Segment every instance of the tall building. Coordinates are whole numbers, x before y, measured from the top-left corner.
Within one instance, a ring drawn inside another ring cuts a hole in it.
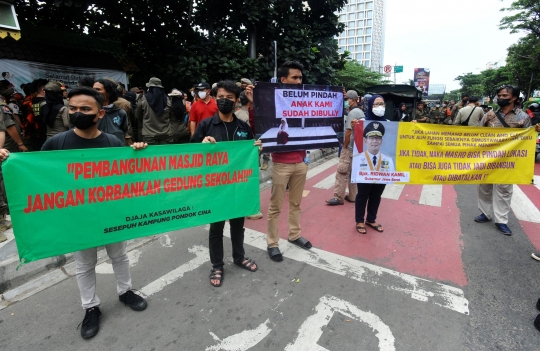
[[[349,0],[342,10],[339,14],[339,21],[345,24],[345,30],[337,37],[340,53],[346,51],[350,52],[350,59],[354,60],[374,71],[381,72],[384,65],[385,19],[385,15],[386,9],[385,0]]]

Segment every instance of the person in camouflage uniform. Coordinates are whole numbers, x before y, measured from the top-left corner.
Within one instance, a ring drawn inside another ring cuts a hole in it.
[[[430,111],[429,116],[429,123],[434,124],[442,124],[446,117],[445,110],[441,105],[437,103],[434,108]]]
[[[417,104],[416,113],[414,120],[419,123],[428,123],[429,119],[429,113],[424,109],[425,105],[423,101],[419,101]]]

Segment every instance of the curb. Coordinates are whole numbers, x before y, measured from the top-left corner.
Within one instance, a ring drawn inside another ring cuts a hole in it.
[[[0,300],[2,300],[2,295],[9,290],[25,285],[31,280],[48,272],[67,265],[75,261],[72,253],[44,259],[36,261],[20,266],[18,254],[15,247],[8,248],[7,246],[4,252],[9,251],[5,258],[0,261]],[[322,149],[310,150],[310,167],[314,167],[324,160],[337,154],[337,148],[331,149]],[[259,170],[260,189],[262,190],[270,186],[271,180],[272,161],[269,161],[269,168],[265,171]],[[136,245],[128,245],[128,251],[141,245],[142,240],[136,238],[133,242],[140,243]],[[7,243],[14,246],[15,242]],[[150,236],[146,238],[152,238],[155,236]],[[0,257],[4,256],[0,254]]]

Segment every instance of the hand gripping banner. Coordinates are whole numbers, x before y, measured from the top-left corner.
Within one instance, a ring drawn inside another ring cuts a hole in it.
[[[536,133],[534,128],[497,128],[450,126],[430,124],[369,121],[361,121],[355,125],[353,159],[351,179],[353,183],[374,183],[387,184],[398,183],[421,184],[530,184],[534,173],[535,143]]]
[[[128,147],[118,148],[22,153],[12,153],[2,166],[15,237],[21,263],[26,263],[44,258],[127,240],[249,215],[258,212],[260,207],[258,161],[258,149],[251,140],[211,144],[195,144],[152,146],[136,151]]]

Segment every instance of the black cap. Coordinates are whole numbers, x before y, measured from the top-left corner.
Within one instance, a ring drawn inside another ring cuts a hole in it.
[[[205,82],[200,82],[202,83],[197,84],[194,88],[198,90],[208,89],[212,89],[211,88],[209,84]]]
[[[385,132],[385,128],[383,124],[379,122],[370,122],[364,129],[363,135],[364,137],[375,136],[380,136],[380,137],[384,136]]]

